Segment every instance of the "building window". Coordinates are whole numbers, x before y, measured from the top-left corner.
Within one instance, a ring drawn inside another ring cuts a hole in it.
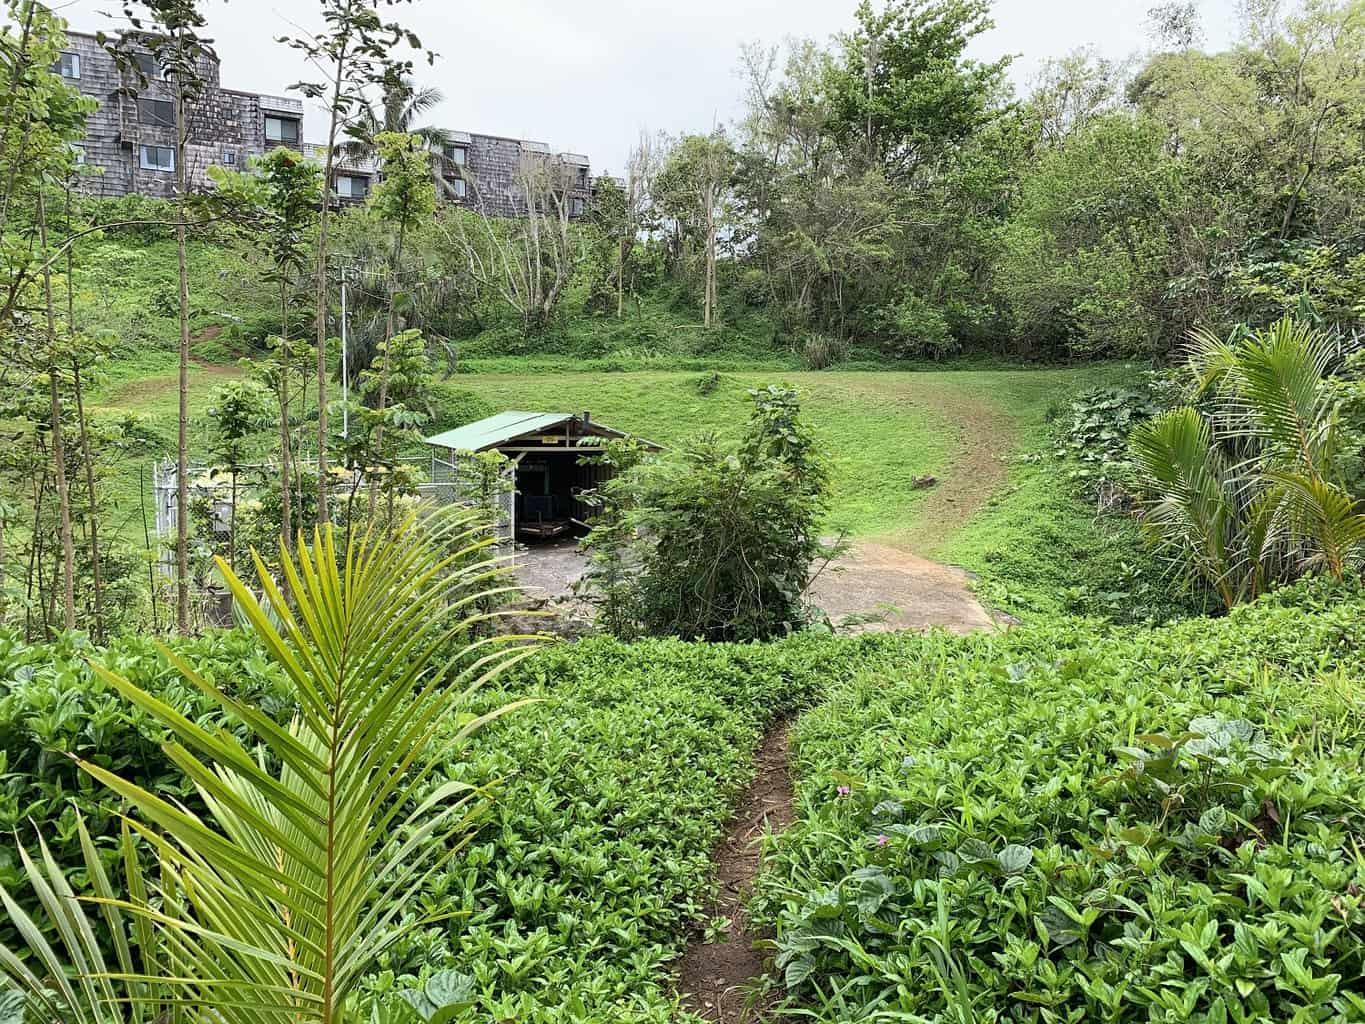
[[[175,107],[172,101],[138,97],[137,104],[139,120],[141,124],[152,127],[176,127]]]
[[[148,80],[164,80],[166,76],[164,69],[160,67],[156,60],[150,53],[135,53],[132,59],[144,78]]]
[[[452,163],[459,167],[466,167],[468,151],[467,147],[451,145],[445,148],[445,157]]]
[[[75,165],[84,165],[86,161],[86,152],[84,144],[71,142],[73,143],[68,143],[68,147],[72,155]]]
[[[366,176],[346,175],[338,175],[336,182],[336,191],[339,196],[354,199],[363,199],[369,194],[369,180]]]
[[[583,198],[579,197],[571,197],[569,203],[569,212],[571,216],[577,216],[583,214],[585,210],[585,202]]]
[[[157,171],[170,172],[175,170],[175,152],[174,147],[150,145],[141,145],[140,150],[140,165],[142,169]]]
[[[467,193],[467,182],[461,177],[450,179],[451,190],[454,197],[464,199]]]
[[[588,176],[588,169],[585,167],[579,167],[577,173],[579,185],[586,188]]]
[[[66,52],[62,52],[58,60],[54,65],[54,69],[61,77],[69,79],[79,79],[81,75],[80,54]]]
[[[299,143],[300,133],[300,125],[297,119],[279,117],[268,115],[264,118],[265,137],[268,142],[295,144]]]
[[[235,166],[237,162],[237,154],[233,151],[225,150],[222,155],[222,164],[225,166]]]

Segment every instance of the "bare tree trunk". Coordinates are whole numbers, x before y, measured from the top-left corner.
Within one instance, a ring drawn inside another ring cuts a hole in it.
[[[94,615],[94,630],[97,639],[103,639],[105,631],[103,594],[104,586],[101,555],[98,537],[98,519],[95,481],[87,418],[85,413],[79,362],[73,356],[73,371],[80,444],[84,466],[88,500],[87,509],[90,553],[92,562]]]
[[[716,240],[714,210],[714,193],[712,185],[708,181],[705,190],[706,245],[704,295],[704,326],[709,329],[713,321],[715,261],[715,250]]]
[[[189,632],[189,581],[188,548],[189,509],[188,492],[188,425],[189,349],[190,345],[186,213],[188,180],[186,162],[187,138],[186,100],[183,86],[177,83],[177,139],[176,166],[178,201],[176,232],[178,278],[179,354],[178,385],[176,578],[176,619],[178,632]]]
[[[395,242],[392,267],[388,284],[385,349],[382,362],[376,426],[373,442],[373,452],[376,457],[381,456],[383,433],[383,419],[387,406],[389,382],[391,367],[391,348],[395,330],[395,306],[396,292],[395,279],[402,254],[405,232],[405,224],[400,222]],[[373,480],[368,491],[367,517],[372,520],[375,514],[377,491]]]
[[[288,320],[287,283],[281,279],[280,288],[281,316],[281,361],[278,385],[278,397],[280,413],[281,459],[281,525],[282,541],[287,550],[292,550],[293,539],[290,467],[291,448],[289,422],[289,400],[290,344],[288,338]]]
[[[79,438],[87,490],[88,536],[93,578],[94,630],[97,640],[103,640],[105,633],[102,563],[98,537],[97,499],[87,417],[84,409],[80,362],[73,350],[72,361],[74,391],[77,407]],[[67,310],[69,335],[74,339],[75,330],[73,277],[74,261],[72,248],[67,248]],[[68,184],[66,195],[66,211],[69,231],[71,212],[71,192]],[[4,560],[0,556],[0,567]]]
[[[143,531],[144,535],[144,548],[148,553],[149,593],[152,611],[154,633],[160,633],[159,616],[159,604],[158,593],[159,589],[156,578],[156,558],[150,557],[153,550],[147,520],[145,476],[145,463],[139,466],[139,498],[141,506]]]
[[[327,466],[328,433],[327,420],[327,356],[327,265],[332,179],[335,168],[335,149],[340,117],[339,104],[343,86],[347,49],[344,45],[337,56],[330,107],[330,118],[324,169],[323,205],[320,212],[315,289],[316,368],[318,377],[318,451],[317,455],[318,489],[317,523],[320,527],[329,521],[328,499],[329,485]]]
[[[33,508],[33,522],[28,564],[25,582],[25,635],[32,637],[33,631],[32,610],[34,606],[34,592],[36,587],[40,611],[46,607],[42,584],[41,555],[43,536],[41,529],[41,514],[47,485],[46,456],[43,452],[44,472],[39,476],[35,476],[33,484],[34,501]],[[44,613],[42,621],[44,636],[47,632],[47,619]],[[39,446],[35,443],[33,447],[36,453]]]
[[[46,319],[48,338],[48,368],[53,465],[59,503],[60,536],[62,551],[62,596],[64,629],[71,630],[75,629],[74,568],[74,547],[69,490],[67,480],[61,418],[62,408],[59,389],[55,313],[50,267],[47,261],[48,238],[45,201],[40,193],[37,206],[41,246],[45,260],[43,270]]]

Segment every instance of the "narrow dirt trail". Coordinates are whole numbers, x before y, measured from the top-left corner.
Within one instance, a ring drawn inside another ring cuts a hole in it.
[[[1008,460],[1020,443],[1020,423],[995,400],[959,393],[950,403],[949,412],[959,427],[954,454],[950,464],[924,499],[913,526],[877,540],[884,545],[926,557],[933,557],[936,551],[1004,486],[1008,478]]]
[[[959,634],[993,626],[995,620],[974,596],[967,572],[930,560],[935,552],[1008,482],[1008,459],[1019,443],[1020,423],[994,400],[959,392],[948,408],[958,427],[953,459],[924,498],[913,526],[875,539],[855,541],[849,552],[822,572],[811,587],[810,597],[836,628],[846,632],[882,631],[944,627]]]
[[[694,941],[679,966],[678,991],[685,1007],[707,1021],[733,1024],[759,1020],[762,1008],[749,1006],[752,984],[764,974],[764,955],[754,946],[759,937],[749,929],[746,912],[749,891],[760,866],[760,840],[766,831],[781,832],[794,820],[794,791],[788,764],[791,724],[783,721],[769,731],[758,752],[756,777],[744,794],[725,837],[715,852],[718,893],[706,912],[709,919],[724,917],[730,922],[714,942]]]

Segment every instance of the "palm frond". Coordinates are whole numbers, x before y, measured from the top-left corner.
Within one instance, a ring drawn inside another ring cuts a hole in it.
[[[44,840],[39,836],[37,859],[22,847],[18,851],[25,876],[42,913],[41,921],[23,909],[10,893],[0,886],[0,902],[26,946],[26,951],[0,947],[0,972],[29,1024],[135,1024],[158,1019],[172,998],[157,969],[159,944],[157,935],[141,929],[125,908],[133,904],[119,900],[82,817],[75,818],[86,872],[93,891],[94,904],[77,897]],[[122,839],[124,882],[130,900],[145,908],[142,866],[130,831],[125,827]],[[114,955],[112,962],[107,959],[95,919],[87,908],[96,905]],[[125,989],[119,979],[136,975],[143,980]]]
[[[1278,491],[1283,497],[1285,514],[1294,537],[1310,551],[1305,568],[1326,572],[1337,580],[1343,579],[1347,572],[1359,572],[1365,561],[1365,515],[1360,512],[1356,500],[1342,488],[1313,475],[1298,472],[1274,471],[1268,475],[1278,486]]]
[[[435,108],[445,101],[445,94],[437,87],[428,86],[414,89],[409,93],[406,106],[409,119],[409,123],[417,117]]]
[[[1242,559],[1235,545],[1237,508],[1231,494],[1224,463],[1213,444],[1212,428],[1194,409],[1178,407],[1135,427],[1130,438],[1130,449],[1146,495],[1144,502],[1144,530],[1152,545],[1167,552],[1176,564],[1191,570],[1215,588],[1229,608],[1235,603],[1242,584]]]
[[[167,647],[161,650],[181,673],[253,734],[249,746],[227,732],[208,730],[116,674],[97,666],[100,677],[168,730],[167,754],[195,785],[206,809],[202,815],[84,761],[82,767],[134,808],[130,826],[157,854],[161,877],[151,886],[138,880],[120,900],[105,887],[98,900],[105,913],[156,939],[157,960],[136,965],[121,952],[116,972],[95,961],[70,892],[50,879],[57,866],[30,867],[46,915],[56,923],[81,991],[66,982],[62,955],[43,946],[36,926],[23,932],[45,969],[25,990],[41,991],[47,977],[58,979],[60,1007],[77,1005],[97,1013],[112,1000],[114,977],[135,992],[171,992],[185,1019],[226,1024],[334,1024],[359,980],[389,945],[426,921],[411,912],[424,883],[464,848],[491,796],[485,789],[436,777],[473,731],[526,702],[514,702],[477,716],[466,713],[472,692],[531,652],[530,638],[481,636],[489,612],[481,610],[504,576],[487,552],[493,540],[475,513],[457,510],[422,519],[414,512],[389,532],[350,537],[340,553],[330,528],[280,554],[286,592],[256,558],[263,603],[221,561],[219,566],[245,619],[294,687],[299,710],[286,727],[222,691]],[[113,1017],[57,1015],[49,1019],[112,1024]]]

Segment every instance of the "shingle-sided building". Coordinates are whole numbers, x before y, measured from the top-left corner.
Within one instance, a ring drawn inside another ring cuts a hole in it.
[[[176,180],[176,113],[173,91],[149,53],[133,54],[144,74],[122,69],[93,34],[72,31],[54,70],[100,106],[88,119],[86,139],[78,146],[78,158],[101,172],[82,177],[82,188],[93,194],[111,196],[138,194],[166,198],[174,196]],[[220,61],[205,57],[200,70],[207,87],[189,111],[187,179],[192,190],[208,189],[209,166],[245,167],[248,159],[280,146],[290,147],[322,163],[326,147],[305,142],[303,100],[224,88],[220,82]],[[589,158],[579,154],[554,153],[543,143],[452,130],[435,187],[443,199],[495,216],[510,217],[525,214],[518,182],[519,174],[528,161],[541,161],[551,169],[570,217],[585,213],[592,196]],[[374,161],[340,159],[330,184],[335,201],[348,204],[364,202],[379,177]]]

